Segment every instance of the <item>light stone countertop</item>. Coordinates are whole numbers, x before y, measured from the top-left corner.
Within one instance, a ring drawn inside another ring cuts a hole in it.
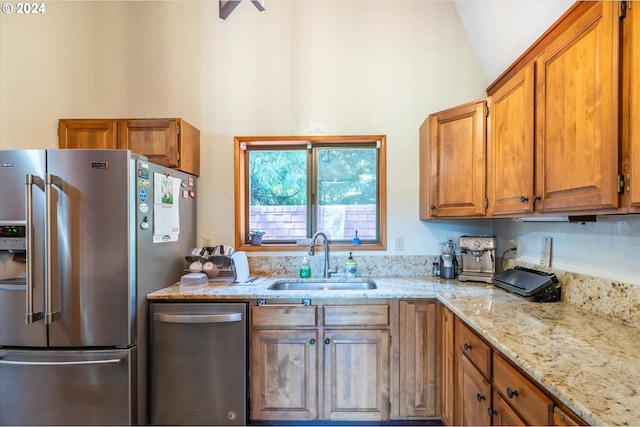
[[[326,291],[275,291],[266,289],[278,278],[261,278],[250,284],[223,284],[215,281],[203,286],[182,287],[177,284],[149,294],[147,299],[154,302],[176,300],[204,301],[262,299],[335,298],[436,298],[449,308],[491,344],[537,381],[560,401],[591,425],[640,425],[640,329],[622,323],[566,303],[533,303],[496,288],[490,284],[441,280],[433,277],[374,277],[379,289],[363,291],[338,290]]]

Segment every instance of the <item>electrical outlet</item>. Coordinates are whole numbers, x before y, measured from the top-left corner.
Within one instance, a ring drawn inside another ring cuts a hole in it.
[[[514,249],[513,252],[517,253],[518,251],[518,239],[510,239],[509,241],[509,245],[507,249]]]
[[[397,236],[395,239],[395,250],[398,251],[403,251],[404,249],[404,237],[402,236]]]

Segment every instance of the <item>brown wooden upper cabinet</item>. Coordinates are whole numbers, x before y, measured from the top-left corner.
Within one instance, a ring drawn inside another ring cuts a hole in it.
[[[619,86],[619,37],[620,19],[618,14],[619,2],[592,2],[589,8],[567,27],[536,59],[536,169],[534,201],[539,212],[614,209],[619,207],[618,182],[619,167],[618,112]]]
[[[640,53],[640,35],[638,11],[627,10],[627,17],[622,21],[624,2],[577,2],[488,89],[488,115],[480,114],[482,102],[472,103],[430,115],[420,128],[421,168],[420,219],[469,217],[510,217],[567,214],[571,215],[640,212],[640,186],[632,186],[640,177],[640,153],[640,125],[630,118],[640,109]],[[478,107],[477,117],[471,118],[473,105]],[[488,124],[487,131],[474,119]]]
[[[129,149],[133,152],[147,157],[150,162],[196,175],[200,173],[200,131],[182,119],[175,118],[171,119],[59,119],[59,148],[121,149]]]
[[[490,114],[491,134],[489,147],[488,188],[490,209],[494,216],[534,213],[533,197],[534,191],[534,133],[535,65],[531,62],[492,95],[492,110]]]
[[[640,9],[635,2],[632,7],[626,9],[626,17],[623,21],[623,55],[622,62],[623,66],[621,91],[623,108],[621,112],[623,149],[625,154],[622,159],[629,159],[623,165],[625,184],[626,205],[630,213],[640,213],[640,119],[640,61]]]
[[[486,122],[487,100],[480,100],[429,115],[420,128],[420,219],[429,219],[453,217],[481,217],[485,215],[486,207],[485,183],[486,177]]]

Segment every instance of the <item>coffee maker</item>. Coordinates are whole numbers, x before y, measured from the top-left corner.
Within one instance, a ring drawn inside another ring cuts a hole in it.
[[[459,242],[459,246],[461,253],[461,271],[457,280],[464,281],[477,281],[481,282],[492,283],[492,279],[495,274],[495,256],[496,240],[495,236],[489,235],[481,236],[461,236]]]

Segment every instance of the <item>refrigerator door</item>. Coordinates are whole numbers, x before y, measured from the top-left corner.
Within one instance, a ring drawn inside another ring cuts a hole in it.
[[[33,313],[43,313],[44,277],[44,215],[44,191],[43,180],[46,166],[44,150],[0,150],[0,224],[8,225],[20,223],[26,227],[27,222],[26,207],[26,178],[27,174],[40,178],[41,186],[32,185],[32,209],[33,215],[29,229],[33,236],[33,245],[28,252],[18,255],[7,250],[0,250],[0,347],[7,346],[43,347],[47,345],[46,328],[43,319],[27,324],[27,276],[30,280]],[[32,262],[32,268],[27,275],[27,262]]]
[[[45,320],[49,325],[49,343],[51,347],[129,346],[135,342],[135,267],[135,236],[133,232],[131,174],[131,153],[126,150],[49,150],[47,156],[46,190],[48,194],[48,249],[46,262],[50,270],[49,289],[45,294]]]
[[[122,350],[70,351],[34,350],[13,351],[0,349],[0,425],[131,425],[134,409],[130,401],[133,391],[130,379],[136,374],[135,349]]]

